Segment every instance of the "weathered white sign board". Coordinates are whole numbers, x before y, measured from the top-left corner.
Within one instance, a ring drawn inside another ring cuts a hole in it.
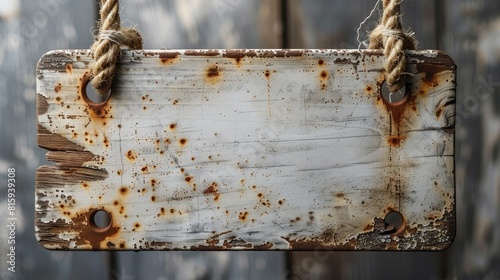
[[[52,51],[40,59],[37,72],[38,144],[48,150],[47,157],[57,165],[40,167],[37,172],[36,199],[36,232],[39,242],[47,249],[82,250],[214,250],[227,249],[284,250],[439,250],[451,245],[455,231],[454,133],[455,99],[455,64],[446,54],[433,51],[409,52],[406,99],[391,105],[380,96],[384,81],[384,55],[378,51],[322,50],[297,50],[123,51],[110,100],[100,105],[89,101],[86,90],[93,59],[89,51]],[[385,216],[394,210],[402,214],[402,225],[393,225]],[[110,217],[110,225],[99,225],[94,216],[104,210]]]

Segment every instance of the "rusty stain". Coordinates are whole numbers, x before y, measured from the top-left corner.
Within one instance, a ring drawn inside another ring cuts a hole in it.
[[[58,83],[54,88],[55,93],[59,93],[60,90],[61,92],[62,87],[61,83]]]
[[[269,70],[266,70],[265,72],[265,76],[266,78],[270,78],[271,74]]]
[[[389,112],[395,126],[394,130],[399,132],[399,126],[404,117],[407,112],[406,107],[413,106],[416,100],[416,96],[407,91],[405,95],[401,101],[394,103],[390,103],[381,96],[382,88],[380,88],[386,84],[379,84],[379,90],[380,98],[377,100],[381,100],[385,106],[387,111]]]
[[[214,201],[218,201],[220,198],[221,193],[220,195],[218,188],[218,184],[216,182],[212,182],[203,192],[204,195],[207,195],[212,194],[214,197]]]
[[[320,86],[322,90],[326,90],[327,86],[327,82],[330,76],[330,73],[328,71],[324,70],[320,72]]]
[[[187,56],[206,56],[210,57],[217,56],[220,54],[219,51],[215,50],[188,50],[183,53]]]
[[[374,228],[373,224],[369,224],[362,230],[366,232],[368,231],[372,231]]]
[[[84,241],[89,242],[93,249],[99,249],[102,241],[118,233],[119,229],[118,227],[113,227],[112,224],[113,219],[110,214],[111,221],[109,226],[101,229],[96,227],[94,221],[93,222],[97,210],[93,209],[90,209],[89,212],[81,214],[76,217],[72,220],[75,225],[75,230],[80,229],[80,233],[76,239],[81,239],[76,243],[78,244]],[[85,226],[88,224],[94,225],[91,227]]]
[[[256,57],[258,56],[255,50],[228,50],[224,52],[223,57],[231,58],[236,59],[242,59],[246,57],[250,57],[251,58]]]
[[[310,211],[309,213],[309,217],[310,221],[314,221],[315,217],[314,215],[314,211]]]
[[[127,195],[129,190],[128,187],[121,187],[119,191],[121,195]]]
[[[131,162],[134,162],[137,158],[137,153],[133,150],[129,150],[126,154],[127,159]]]
[[[325,70],[321,72],[321,78],[324,79],[328,79],[329,75],[329,72]]]
[[[180,53],[178,52],[161,52],[159,55],[160,60],[162,64],[173,64],[176,59],[177,59],[179,55],[180,57]]]
[[[372,85],[367,85],[365,88],[365,93],[369,95],[373,94],[374,93]]]
[[[69,240],[65,241],[61,240],[59,245],[69,249],[70,242],[75,242],[75,245],[83,248],[87,246],[94,250],[104,249],[108,247],[100,244],[108,238],[111,239],[115,238],[119,232],[120,228],[113,226],[113,221],[112,216],[110,225],[104,228],[98,228],[94,222],[94,217],[98,210],[99,211],[106,210],[103,208],[98,209],[92,208],[86,212],[80,213],[73,217],[69,223],[65,223],[62,219],[59,219],[45,223],[37,220],[37,227],[43,229],[47,229],[46,234],[46,238],[40,240],[41,245],[53,246],[54,244],[50,236],[56,236],[65,232],[70,229],[77,234]]]
[[[206,71],[206,81],[212,84],[214,84],[218,82],[221,79],[222,75],[222,68],[216,65],[211,65]]]
[[[251,57],[249,58],[256,57],[257,55],[257,53],[255,51],[251,50],[226,50],[228,51],[224,52],[223,57],[234,59],[234,60],[238,67],[242,66],[241,65],[242,60],[243,61],[245,57]]]
[[[423,80],[423,82],[429,85],[435,85],[435,75],[448,71],[452,71],[457,68],[454,62],[450,58],[440,53],[435,57],[433,58],[432,63],[416,63],[417,71],[421,73],[425,73]],[[425,59],[427,58],[421,55],[415,55],[416,58]]]
[[[440,118],[443,112],[443,107],[439,107],[436,111],[436,112],[435,114],[438,119]]]
[[[390,146],[395,147],[400,147],[403,142],[405,141],[406,137],[407,136],[400,135],[398,136],[391,136],[388,138],[388,142]]]
[[[249,214],[250,213],[246,211],[244,212],[240,212],[238,217],[239,217],[240,220],[245,221],[247,218]]]
[[[73,72],[73,65],[71,64],[67,64],[66,66],[66,70],[67,74],[72,74]]]
[[[179,142],[178,140],[180,146],[183,147],[185,147],[186,146],[188,141],[186,140],[188,139],[182,138],[180,140],[179,138]]]
[[[109,147],[110,143],[109,139],[105,136],[103,140],[103,142],[105,146],[105,147]]]
[[[218,188],[217,190],[218,184],[214,182],[202,192],[204,193],[202,194],[214,194],[218,192]]]

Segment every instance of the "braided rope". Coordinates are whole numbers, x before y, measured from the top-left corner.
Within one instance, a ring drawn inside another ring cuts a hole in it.
[[[121,23],[119,15],[119,0],[101,0],[100,18],[101,18],[99,34],[97,40],[92,47],[94,54],[95,63],[92,68],[92,85],[99,95],[105,95],[110,91],[113,78],[116,72],[116,65],[121,52],[121,46],[125,46],[131,49],[142,49],[142,39],[139,32],[131,28],[121,28]]]
[[[400,5],[401,0],[383,0],[383,14],[381,22],[372,32],[369,37],[370,41],[369,49],[383,49],[386,60],[385,66],[386,72],[386,84],[391,92],[396,92],[403,88],[405,84],[406,60],[405,50],[413,50],[417,47],[414,38],[412,37],[413,33],[405,33],[402,29]]]

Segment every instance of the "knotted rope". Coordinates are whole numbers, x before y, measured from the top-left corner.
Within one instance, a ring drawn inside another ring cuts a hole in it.
[[[101,20],[100,24],[99,33],[93,46],[94,56],[95,62],[92,68],[92,85],[99,95],[105,95],[110,91],[113,78],[115,74],[117,61],[120,55],[122,45],[131,49],[142,49],[142,38],[139,32],[132,28],[121,28],[119,12],[119,0],[101,0],[100,16]]]
[[[405,84],[406,60],[407,62],[405,50],[415,50],[416,44],[411,32],[405,33],[402,29],[400,4],[403,0],[383,0],[383,12],[382,19],[379,25],[373,30],[369,36],[369,49],[383,49],[386,60],[385,66],[386,74],[386,83],[391,93],[399,91]]]

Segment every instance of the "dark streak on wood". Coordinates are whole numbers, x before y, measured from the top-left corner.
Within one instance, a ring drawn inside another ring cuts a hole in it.
[[[38,131],[37,135],[38,145],[42,148],[49,150],[58,151],[84,151],[84,148],[68,140],[60,135],[54,134],[49,131],[40,125],[38,125]]]
[[[82,152],[76,151],[49,151],[46,155],[47,160],[54,162],[56,162],[58,166],[73,167],[78,167],[83,166],[87,162],[94,160],[94,155],[91,153],[86,151]]]
[[[49,249],[49,246],[54,246],[58,247],[62,249],[69,248],[70,242],[69,240],[64,240],[59,237],[60,233],[66,229],[68,225],[61,219],[59,219],[53,222],[45,223],[41,221],[38,217],[35,221],[35,224],[37,228],[36,233],[37,231],[37,238],[40,244],[45,247]]]
[[[45,217],[47,216],[47,212],[46,211],[49,207],[49,202],[45,200],[42,199],[46,197],[46,195],[45,194],[41,192],[37,192],[36,195],[36,200],[37,208],[41,211],[36,211],[35,213],[36,219],[40,219]]]
[[[88,168],[84,167],[72,167],[50,166],[42,166],[38,168],[36,176],[36,185],[37,189],[47,188],[51,188],[57,186],[62,186],[70,184],[78,184],[82,181],[94,181],[103,180],[108,177],[108,172],[105,170]]]

